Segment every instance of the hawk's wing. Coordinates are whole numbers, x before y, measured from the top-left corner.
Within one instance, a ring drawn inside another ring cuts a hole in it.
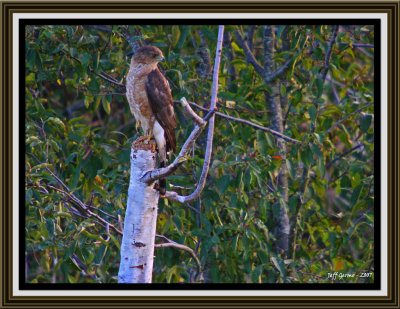
[[[168,150],[172,149],[172,151],[175,151],[176,145],[175,129],[177,126],[173,105],[171,91],[168,82],[157,67],[156,69],[149,73],[147,78],[146,85],[146,90],[149,102],[153,112],[157,120],[165,132],[167,143],[167,148],[170,147]]]

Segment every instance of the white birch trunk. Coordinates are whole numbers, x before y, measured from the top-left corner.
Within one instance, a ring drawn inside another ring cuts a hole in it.
[[[140,179],[145,172],[156,169],[156,147],[154,141],[147,142],[143,139],[139,139],[133,143],[131,150],[131,171],[127,205],[124,223],[123,235],[121,247],[121,259],[118,277],[118,283],[151,283],[153,266],[157,214],[159,197],[159,192],[154,187],[154,183],[149,185]]]

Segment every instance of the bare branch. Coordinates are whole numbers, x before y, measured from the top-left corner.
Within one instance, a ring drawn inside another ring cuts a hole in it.
[[[325,62],[323,71],[321,75],[321,77],[324,84],[326,77],[326,76],[329,69],[329,63],[332,50],[334,44],[338,33],[339,26],[337,25],[334,26],[334,27],[332,36],[329,42],[328,48],[325,57]]]
[[[63,189],[57,188],[53,186],[49,185],[47,185],[48,187],[53,189],[63,194],[73,203],[78,207],[83,216],[90,217],[94,217],[106,226],[107,226],[111,227],[114,231],[121,235],[123,233],[119,230],[113,225],[95,213],[91,211],[89,205],[87,205],[77,198],[58,176],[56,175],[46,166],[45,168],[52,176]],[[41,163],[39,159],[35,156],[33,154],[29,153],[34,158],[39,162],[37,163]]]
[[[196,124],[200,126],[204,126],[205,122],[202,118],[197,115],[191,108],[188,102],[185,97],[182,97],[180,101],[180,102],[185,110]]]
[[[83,213],[85,217],[93,217],[100,221],[103,225],[107,227],[108,229],[111,228],[116,232],[122,236],[122,232],[116,228],[113,224],[109,223],[109,222],[90,210],[89,211],[89,206],[84,203],[77,198],[71,193],[68,191],[70,191],[67,187],[67,191],[62,189],[60,189],[50,185],[47,186],[67,196],[74,204],[79,206],[80,210],[83,210]]]
[[[204,122],[202,126],[196,125],[194,129],[182,147],[178,155],[172,163],[166,167],[148,171],[141,176],[141,181],[150,183],[158,179],[163,178],[173,173],[186,159],[186,155],[191,147],[203,130],[207,122]]]
[[[321,134],[326,134],[330,133],[333,129],[348,119],[354,115],[365,109],[374,104],[374,102],[372,102],[364,106],[359,108],[353,112],[348,115],[337,122],[324,132]]]
[[[287,136],[269,128],[256,124],[250,121],[230,116],[219,112],[215,112],[215,115],[220,117],[244,124],[248,125],[256,129],[264,131],[272,134],[287,141],[295,143],[299,143],[301,142],[297,140]],[[187,102],[191,105],[203,111],[209,111],[193,102]],[[174,103],[178,103],[180,101],[174,101]]]
[[[269,83],[270,82],[278,77],[288,69],[293,57],[293,56],[284,63],[280,68],[273,72],[269,74],[266,74],[263,67],[261,66],[250,49],[243,37],[238,30],[235,29],[235,34],[238,40],[238,42],[240,46],[244,51],[249,61],[260,75],[263,76],[265,83]]]
[[[149,171],[143,174],[141,181],[149,183],[161,178],[164,178],[173,173],[186,159],[186,155],[203,130],[206,125],[206,121],[205,121],[194,112],[191,108],[187,100],[183,97],[179,102],[181,103],[185,110],[196,124],[195,128],[193,130],[182,147],[178,155],[172,163],[166,167]]]
[[[362,48],[374,48],[374,45],[372,44],[361,44],[353,43],[339,42],[338,44],[342,45],[346,45],[350,47],[353,46],[351,47]]]
[[[90,72],[96,75],[106,81],[112,84],[116,85],[120,88],[121,92],[125,93],[126,92],[124,84],[120,83],[112,77],[104,72],[102,71],[99,73],[95,72],[91,66],[88,66]],[[69,52],[65,50],[60,50],[69,57],[77,62],[81,63],[81,61],[77,58],[69,54]]]
[[[141,46],[141,40],[138,40],[136,39],[142,37],[142,34],[140,30],[136,29],[134,30],[138,33],[135,34],[137,35],[132,37],[128,32],[128,29],[124,27],[121,27],[121,32],[126,41],[128,42],[131,48],[133,53],[137,51]]]
[[[356,146],[340,155],[331,161],[326,165],[326,168],[329,168],[331,165],[345,156],[353,152],[359,148],[363,147],[365,146],[361,143]]]
[[[238,30],[236,29],[235,28],[234,32],[237,38],[239,46],[243,49],[246,55],[248,60],[253,66],[258,73],[262,76],[263,76],[264,72],[264,70],[262,66],[259,63],[252,52],[251,51],[245,40]]]
[[[201,271],[201,265],[200,261],[194,251],[194,250],[189,247],[182,244],[177,243],[173,241],[162,235],[156,235],[156,238],[160,238],[167,242],[165,243],[163,243],[155,244],[155,247],[158,248],[172,247],[183,250],[189,252],[195,261],[197,265],[198,269],[198,273],[202,272]]]
[[[274,72],[264,77],[265,84],[266,83],[268,83],[275,79],[285,72],[288,69],[293,57],[293,56],[285,62],[281,67]]]
[[[338,94],[336,89],[334,83],[331,83],[331,87],[333,95],[334,98],[337,105],[341,104],[340,103],[340,98],[339,94]]]
[[[194,192],[187,196],[173,196],[166,194],[166,197],[176,201],[182,201],[185,203],[192,201],[198,197],[204,188],[211,160],[212,146],[214,130],[214,126],[216,103],[217,99],[218,87],[218,82],[220,62],[221,57],[223,40],[224,26],[220,25],[219,28],[217,45],[214,68],[213,76],[212,97],[211,96],[210,110],[212,113],[209,122],[208,130],[207,143],[204,160],[203,169],[197,186]]]
[[[249,46],[250,50],[253,48],[253,40],[254,34],[256,30],[257,26],[253,25],[249,27],[249,30],[246,37],[248,46]]]

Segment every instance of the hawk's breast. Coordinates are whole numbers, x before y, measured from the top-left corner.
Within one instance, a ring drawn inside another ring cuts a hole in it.
[[[148,100],[145,83],[147,79],[147,75],[143,67],[139,65],[139,66],[132,68],[129,72],[127,78],[126,87],[127,91],[126,95],[129,103],[130,109],[136,120],[140,122],[143,129],[146,133],[152,127],[151,122],[154,122],[154,115]]]

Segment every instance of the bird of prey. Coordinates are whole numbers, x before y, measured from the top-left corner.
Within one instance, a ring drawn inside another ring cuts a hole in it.
[[[167,152],[176,150],[176,142],[175,131],[177,124],[173,107],[173,103],[170,86],[168,82],[158,68],[158,63],[165,60],[163,54],[159,48],[152,46],[146,46],[137,50],[132,57],[129,70],[126,81],[126,94],[130,109],[136,120],[137,124],[141,126],[147,138],[154,137],[158,148],[159,166],[166,167]],[[165,179],[161,179],[159,183],[159,191],[164,196],[166,189],[166,183]]]

